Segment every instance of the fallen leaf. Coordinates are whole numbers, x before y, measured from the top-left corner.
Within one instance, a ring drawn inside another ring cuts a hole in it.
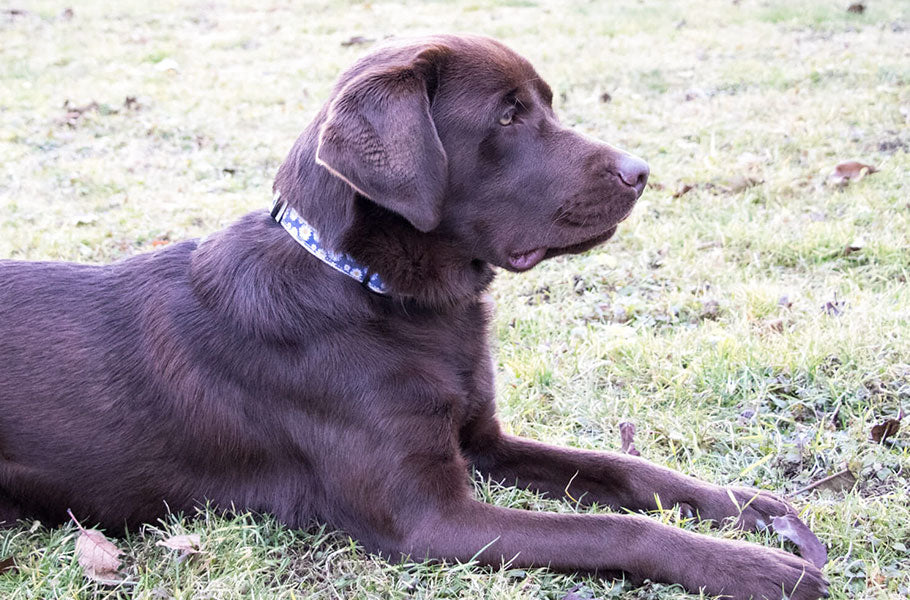
[[[621,422],[619,425],[621,440],[621,452],[635,456],[640,456],[640,452],[635,448],[634,443],[635,425],[630,422]]]
[[[598,600],[591,596],[591,594],[582,584],[578,584],[571,588],[563,600]]]
[[[681,181],[673,195],[673,198],[678,198],[684,195],[693,189],[696,185],[682,182]]]
[[[847,468],[839,472],[812,483],[799,489],[787,494],[787,498],[791,498],[814,489],[826,489],[833,492],[837,492],[852,489],[856,482],[856,478],[850,469]]]
[[[163,540],[157,541],[155,545],[179,551],[184,555],[195,554],[200,552],[201,544],[200,534],[188,534],[172,536]]]
[[[802,557],[820,569],[827,561],[827,548],[795,514],[788,514],[783,516],[773,517],[772,522],[773,529],[780,535],[796,544]]]
[[[162,72],[178,73],[180,69],[180,64],[173,58],[167,57],[158,62],[154,66],[155,70]]]
[[[846,304],[843,300],[838,300],[835,293],[834,299],[825,303],[822,307],[822,309],[827,315],[832,316],[839,316],[842,314]]]
[[[783,332],[785,327],[784,320],[779,318],[775,318],[764,321],[764,326],[769,330],[777,332]]]
[[[106,538],[102,532],[92,529],[82,529],[76,543],[76,555],[86,577],[98,582],[110,584],[123,582],[124,577],[119,571],[122,561],[117,557],[124,553]]]
[[[102,532],[92,529],[88,530],[83,527],[68,508],[67,513],[80,531],[75,548],[77,559],[86,577],[102,584],[117,584],[123,582],[125,578],[119,570],[122,563],[118,556],[124,552],[107,539]]]
[[[742,175],[736,175],[728,180],[722,188],[729,193],[737,193],[754,186],[762,183],[762,181],[754,178]]]
[[[871,432],[871,438],[874,442],[883,443],[890,437],[896,434],[899,430],[901,421],[904,415],[903,409],[901,408],[896,419],[888,419],[872,427]]]
[[[714,299],[709,299],[701,302],[701,309],[699,317],[704,320],[713,320],[719,318],[721,311],[721,307],[719,302]]]
[[[826,489],[833,492],[849,491],[856,485],[857,479],[850,469],[846,469],[836,474],[819,486],[820,489]]]
[[[847,244],[845,248],[843,253],[845,256],[858,251],[862,250],[865,246],[865,240],[860,237]]]
[[[11,572],[15,572],[18,570],[17,565],[13,556],[9,556],[0,560],[0,574]]]
[[[341,42],[341,46],[346,47],[371,43],[375,41],[375,39],[362,36],[353,36],[345,41]]]
[[[875,173],[877,170],[875,166],[856,161],[846,161],[838,164],[828,178],[828,182],[832,185],[839,186],[844,186],[852,180],[859,180],[869,174]]]
[[[95,100],[85,105],[81,106],[74,105],[68,98],[63,103],[63,109],[66,111],[64,116],[58,120],[59,123],[64,124],[74,129],[78,122],[86,113],[99,110],[100,106]]]
[[[852,489],[856,483],[856,478],[848,468],[831,476],[821,480],[815,485],[815,488],[836,492],[846,491]]]
[[[80,215],[75,218],[75,225],[78,226],[93,225],[98,221],[98,217],[94,215]]]
[[[687,102],[708,97],[708,93],[704,90],[700,88],[691,88],[685,92],[684,99]]]

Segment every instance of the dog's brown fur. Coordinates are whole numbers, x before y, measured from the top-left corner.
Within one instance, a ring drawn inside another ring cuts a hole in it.
[[[551,91],[526,61],[498,43],[486,38],[442,36],[377,50],[342,76],[328,103],[298,140],[276,178],[276,191],[320,231],[325,246],[347,252],[380,273],[391,290],[378,296],[304,251],[265,211],[247,215],[224,231],[107,266],[2,261],[0,270],[0,522],[28,515],[59,522],[69,506],[81,517],[113,528],[154,520],[167,510],[190,511],[201,503],[272,513],[290,526],[302,526],[314,518],[348,531],[370,549],[390,555],[458,559],[523,566],[544,565],[566,570],[625,571],[634,577],[682,583],[688,590],[735,596],[818,598],[826,586],[819,571],[798,557],[773,549],[700,535],[632,515],[538,513],[487,506],[474,500],[466,471],[471,464],[485,476],[562,496],[636,510],[677,504],[705,519],[736,517],[749,528],[793,509],[764,491],[713,486],[626,455],[558,448],[503,434],[495,417],[493,375],[487,340],[489,313],[482,298],[496,266],[521,271],[552,255],[583,251],[609,238],[643,190],[648,170],[640,160],[563,128],[551,110]]]

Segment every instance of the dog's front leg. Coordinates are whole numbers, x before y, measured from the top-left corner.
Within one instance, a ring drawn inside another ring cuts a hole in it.
[[[415,559],[426,558],[472,560],[495,566],[507,563],[514,567],[549,567],[564,571],[627,572],[636,581],[647,579],[681,584],[693,593],[703,590],[710,595],[725,594],[737,599],[760,598],[780,598],[783,590],[791,599],[812,600],[824,594],[826,584],[819,570],[794,555],[752,544],[709,537],[662,524],[648,518],[630,515],[603,515],[542,513],[502,508],[471,501],[460,501],[457,506],[442,506],[440,510],[416,520],[398,551]]]
[[[725,487],[710,484],[649,462],[643,459],[624,454],[557,447],[523,438],[502,434],[488,425],[485,434],[467,437],[464,452],[479,471],[493,480],[517,485],[545,493],[554,498],[567,498],[586,504],[596,503],[610,507],[643,510],[656,509],[658,498],[661,505],[668,507],[678,504],[689,515],[720,522],[728,518],[736,518],[739,526],[748,529],[762,528],[770,523],[772,517],[794,512],[788,503],[770,493],[749,488]]]

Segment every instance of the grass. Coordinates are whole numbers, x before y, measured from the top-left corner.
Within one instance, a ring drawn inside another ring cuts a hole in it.
[[[530,58],[555,89],[557,110],[575,128],[648,158],[653,184],[614,241],[583,256],[555,259],[522,276],[502,274],[494,285],[500,413],[511,432],[584,448],[618,448],[618,422],[635,421],[639,451],[657,462],[718,483],[743,483],[786,493],[849,466],[859,481],[851,490],[813,490],[792,500],[829,549],[833,599],[910,597],[910,438],[907,425],[889,445],[870,443],[871,426],[910,404],[910,5],[900,0],[867,2],[865,14],[847,13],[845,1],[553,2],[304,3],[174,2],[79,2],[67,19],[64,4],[38,0],[0,9],[0,257],[107,262],[216,229],[269,202],[271,178],[297,134],[317,110],[338,73],[369,46],[342,47],[355,34],[371,38],[445,30],[481,32],[500,38]],[[643,587],[539,570],[484,569],[468,565],[392,564],[364,553],[342,533],[318,528],[289,531],[267,517],[221,516],[205,510],[198,516],[174,516],[121,538],[132,583],[113,589],[84,580],[74,557],[74,527],[51,529],[30,522],[0,533],[0,557],[14,555],[19,568],[0,575],[0,598],[177,598],[562,598],[575,583],[597,598],[687,598],[679,587],[649,584]],[[577,511],[571,504],[478,480],[477,495],[497,504],[534,509]],[[834,164],[851,157],[874,163],[880,171],[841,190],[824,184]],[[169,533],[200,532],[203,555],[181,562],[154,543]],[[772,534],[713,533],[776,545]],[[98,105],[74,117],[63,106]],[[689,527],[668,510],[654,517]],[[683,183],[695,188],[675,198]]]

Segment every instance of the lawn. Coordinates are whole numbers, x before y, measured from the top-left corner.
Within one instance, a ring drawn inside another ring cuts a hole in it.
[[[826,572],[833,598],[910,598],[910,419],[884,444],[870,440],[872,427],[910,407],[910,5],[906,0],[867,0],[864,12],[847,12],[848,0],[553,1],[377,2],[49,2],[24,0],[0,5],[0,258],[108,262],[219,229],[247,211],[266,209],[275,170],[342,70],[383,37],[468,30],[499,38],[529,58],[554,89],[556,110],[568,125],[647,158],[653,171],[649,188],[613,241],[584,255],[554,259],[521,276],[502,273],[493,286],[500,414],[508,431],[575,447],[618,449],[622,420],[636,424],[636,446],[648,459],[713,482],[748,484],[787,495],[830,551]],[[49,529],[36,522],[0,532],[0,559],[12,555],[16,566],[0,574],[0,598],[270,599],[321,598],[562,598],[577,584],[580,598],[690,598],[678,587],[646,583],[643,587],[539,570],[485,569],[470,565],[394,564],[365,553],[343,533],[326,529],[288,530],[267,517],[202,513],[170,517],[114,540],[123,550],[127,582],[115,588],[84,579],[75,557],[76,526]],[[477,479],[477,494],[489,502],[527,509],[590,510]],[[878,170],[841,188],[827,179],[836,164],[857,158]],[[199,533],[202,552],[185,560],[155,542],[178,533]],[[773,533],[712,532],[774,546],[783,544]],[[667,507],[652,517],[704,531]],[[799,489],[848,468],[852,476],[804,492]]]

